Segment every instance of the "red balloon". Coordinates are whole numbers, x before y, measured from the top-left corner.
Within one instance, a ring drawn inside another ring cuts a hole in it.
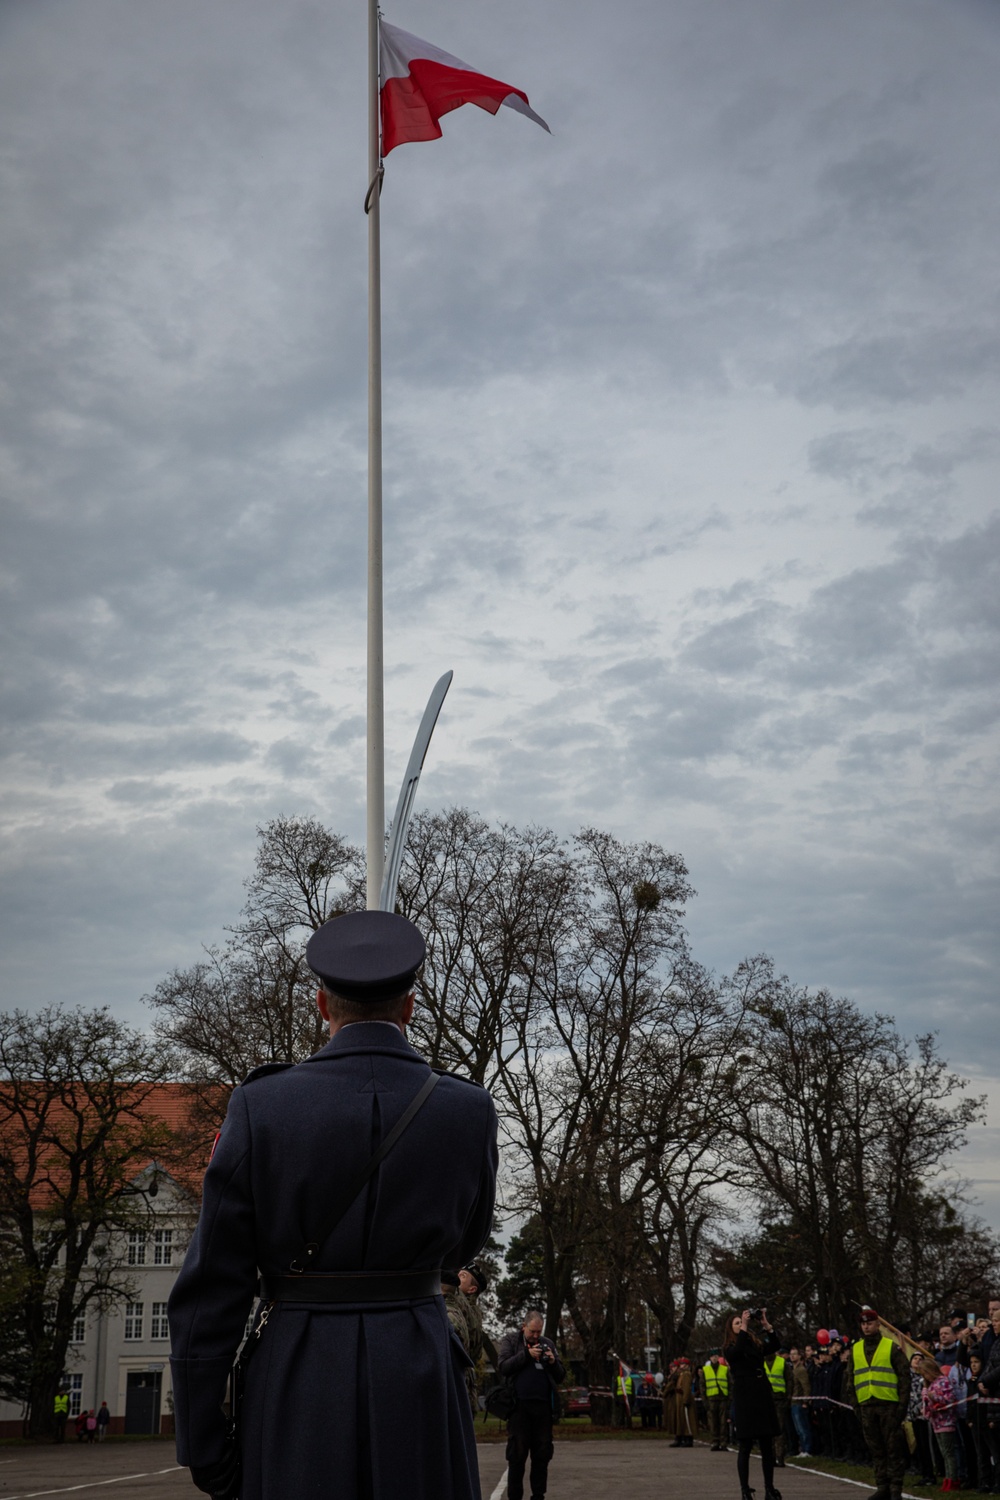
[[[824,1328],[817,1331],[817,1343],[822,1346],[827,1346],[830,1342],[830,1334],[828,1330]]]

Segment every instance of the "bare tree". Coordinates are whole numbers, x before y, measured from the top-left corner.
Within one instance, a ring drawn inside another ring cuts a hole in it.
[[[207,948],[205,958],[189,968],[174,970],[146,1000],[158,1011],[155,1032],[179,1052],[196,1104],[191,1120],[200,1128],[224,1114],[229,1091],[254,1067],[271,1061],[298,1062],[322,1046],[326,1034],[316,1006],[316,981],[305,961],[305,944],[312,931],[340,911],[357,907],[362,868],[360,852],[314,820],[281,818],[260,827],[255,872],[246,883],[248,899],[226,946]]]
[[[67,1010],[53,1005],[34,1015],[18,1010],[0,1015],[0,1244],[6,1307],[22,1353],[23,1398],[30,1404],[29,1429],[34,1437],[53,1434],[55,1402],[75,1321],[93,1301],[114,1302],[130,1293],[114,1236],[148,1222],[148,1205],[134,1180],[151,1161],[171,1158],[172,1134],[146,1107],[154,1090],[170,1073],[172,1060],[166,1050],[113,1018],[108,1010]]]
[[[429,947],[410,1037],[434,1066],[460,1071],[492,1089],[504,1134],[507,1206],[529,1219],[551,1335],[567,1311],[594,1379],[606,1376],[608,1349],[626,1346],[642,1303],[654,1314],[665,1356],[685,1350],[703,1306],[705,1274],[760,1275],[785,1296],[790,1316],[847,1319],[853,1300],[869,1297],[916,1312],[944,1293],[947,1264],[964,1266],[970,1286],[989,1274],[995,1247],[936,1186],[937,1175],[978,1113],[927,1036],[907,1044],[887,1017],[866,1015],[850,1002],[796,988],[762,955],[719,984],[692,960],[683,926],[684,905],[691,893],[683,860],[653,843],[626,843],[592,828],[567,843],[545,828],[491,824],[465,808],[417,815],[410,827],[397,906],[421,928]],[[304,1059],[325,1040],[303,951],[309,934],[333,915],[364,906],[362,855],[314,820],[287,818],[264,824],[244,909],[227,945],[164,980],[153,996],[159,1034],[178,1048],[205,1117],[217,1118],[233,1085],[257,1063]],[[760,1216],[761,1232],[728,1249],[721,1242],[734,1192]]]
[[[541,1219],[548,1327],[556,1328],[563,1308],[568,1307],[594,1377],[600,1374],[613,1343],[622,1341],[635,1248],[645,1143],[627,1106],[651,1065],[673,972],[687,961],[681,906],[690,893],[682,860],[651,843],[628,845],[595,830],[585,830],[574,842],[574,918],[539,966],[537,1002],[510,1022],[516,1045],[505,1052],[498,1076],[504,1118],[519,1149],[522,1204],[535,1206]],[[603,1301],[597,1298],[593,1271],[588,1307],[580,1295],[583,1260],[603,1266]]]
[[[639,1284],[644,1300],[656,1317],[663,1360],[685,1353],[703,1308],[702,1284],[712,1267],[712,1256],[729,1215],[725,1206],[740,1178],[731,1150],[728,1117],[729,1069],[744,1028],[743,1008],[723,1000],[710,974],[693,962],[678,966],[664,1006],[649,1069],[643,1076],[636,1106],[644,1153],[639,1180],[642,1226]]]
[[[496,1083],[519,1019],[534,1010],[542,977],[574,921],[575,878],[565,847],[551,831],[532,827],[519,831],[505,824],[494,827],[463,808],[442,813],[417,815],[411,824],[399,885],[398,908],[421,928],[427,942],[427,959],[418,982],[419,1005],[411,1028],[414,1041],[435,1066],[456,1069],[491,1088]]]
[[[1000,1283],[1000,1243],[996,1235],[970,1213],[959,1188],[949,1186],[949,1190],[917,1191],[911,1198],[907,1214],[902,1218],[894,1263],[896,1303],[915,1328],[938,1327],[941,1319],[954,1305],[985,1306]]]
[[[249,932],[281,942],[291,935],[307,936],[332,917],[364,905],[362,892],[364,875],[361,851],[314,819],[277,818],[257,828],[259,844],[253,876],[246,882],[247,896],[242,918],[234,933],[241,937]]]
[[[400,883],[400,908],[424,930],[429,947],[411,1036],[436,1065],[461,1069],[492,1088],[500,1110],[516,1206],[536,1217],[550,1334],[568,1306],[593,1364],[600,1364],[623,1327],[641,1230],[642,1167],[654,1150],[624,1103],[653,1066],[652,1043],[675,1006],[663,986],[688,961],[681,922],[683,902],[689,893],[683,862],[653,844],[627,845],[591,828],[567,847],[548,830],[492,825],[460,808],[414,820]]]
[[[922,1198],[982,1112],[982,1101],[962,1097],[963,1080],[949,1070],[929,1035],[907,1043],[887,1016],[863,1014],[851,1001],[795,987],[764,957],[743,964],[726,989],[747,1007],[746,1046],[732,1077],[733,1148],[767,1218],[781,1216],[802,1247],[813,1276],[813,1304],[821,1316],[849,1321],[860,1302],[873,1295],[900,1313],[899,1249],[920,1228]]]
[[[221,949],[208,949],[206,959],[187,970],[177,970],[160,983],[148,1001],[160,1011],[155,1030],[178,1048],[187,1060],[189,1078],[233,1087],[255,1066],[268,1061],[299,1061],[322,1044],[322,1024],[316,1005],[316,980],[306,965],[303,951],[293,954],[285,949],[246,942]]]

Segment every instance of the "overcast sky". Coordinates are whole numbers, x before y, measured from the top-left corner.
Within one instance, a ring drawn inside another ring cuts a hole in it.
[[[386,522],[387,803],[391,809],[424,700],[441,670],[456,670],[420,790],[421,806],[467,805],[492,818],[654,839],[685,855],[698,894],[688,912],[695,955],[721,972],[763,949],[794,979],[893,1014],[908,1034],[934,1027],[957,1067],[1000,1095],[997,992],[1000,356],[1000,4],[995,0],[512,0],[394,0],[386,18],[527,91],[553,136],[511,112],[450,114],[442,141],[402,147],[389,156],[383,198]],[[0,0],[0,344],[3,672],[2,1004],[107,1001],[133,1021],[147,1018],[140,1000],[173,965],[186,965],[237,916],[260,822],[278,813],[314,815],[361,842],[364,828],[365,274],[365,12],[362,0]],[[1000,1108],[962,1163],[1000,1223]]]

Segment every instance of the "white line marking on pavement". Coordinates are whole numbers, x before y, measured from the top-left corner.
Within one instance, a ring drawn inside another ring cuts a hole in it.
[[[505,1490],[507,1478],[507,1470],[505,1469],[501,1478],[491,1495],[489,1500],[499,1500]]]
[[[822,1470],[810,1469],[796,1463],[792,1466],[796,1471],[809,1473],[827,1479],[831,1479],[859,1487],[871,1489],[871,1482],[853,1480],[843,1476],[828,1473]],[[914,1496],[909,1492],[901,1491],[901,1500],[920,1500],[920,1497]]]
[[[93,1481],[75,1485],[42,1491],[28,1492],[21,1496],[11,1496],[8,1500],[31,1500],[36,1497],[53,1495],[72,1492],[95,1487],[99,1487],[144,1477],[152,1477],[170,1473],[182,1471],[183,1466],[173,1466],[155,1471],[146,1471],[142,1473],[125,1475],[99,1481]]]

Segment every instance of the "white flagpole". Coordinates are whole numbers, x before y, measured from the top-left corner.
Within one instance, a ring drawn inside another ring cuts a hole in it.
[[[368,368],[369,449],[368,454],[368,590],[367,613],[367,806],[366,825],[367,909],[378,909],[383,875],[385,840],[383,646],[381,338],[379,201],[381,182],[379,72],[379,21],[377,0],[369,0],[369,187],[367,196],[369,259]]]

